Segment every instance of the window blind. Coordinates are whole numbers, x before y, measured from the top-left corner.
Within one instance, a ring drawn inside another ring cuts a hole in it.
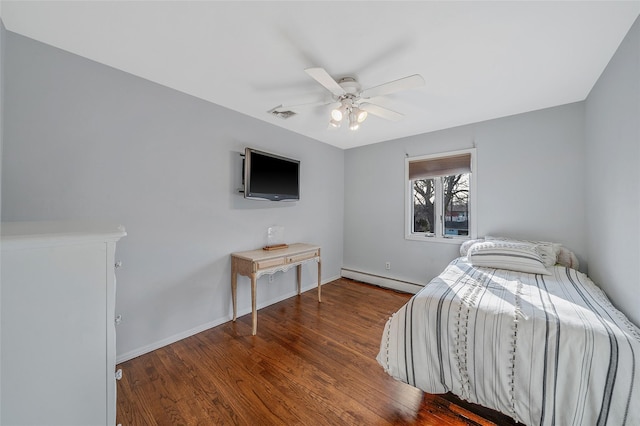
[[[466,153],[453,156],[418,160],[409,162],[409,180],[434,178],[435,177],[471,173],[471,153]]]

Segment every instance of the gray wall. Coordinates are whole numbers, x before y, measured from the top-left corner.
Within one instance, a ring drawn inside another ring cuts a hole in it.
[[[634,24],[589,95],[586,102],[586,156],[585,171],[589,274],[607,293],[615,305],[627,314],[636,324],[640,324],[640,217],[640,17]]]
[[[6,127],[3,163],[2,219],[6,221],[25,220],[90,219],[112,220],[124,224],[129,235],[119,242],[115,256],[125,264],[117,273],[117,310],[124,318],[116,333],[119,359],[127,358],[230,319],[231,311],[230,276],[230,252],[265,246],[268,226],[283,225],[287,242],[308,242],[322,245],[324,282],[339,276],[342,263],[344,155],[343,151],[212,104],[9,32],[6,33]],[[247,145],[301,160],[301,201],[284,203],[246,200],[235,192],[242,172],[238,152]],[[258,305],[264,305],[295,294],[295,272],[277,273],[274,284],[264,285],[265,276],[258,283]],[[249,279],[239,278],[239,313],[250,312]],[[303,288],[315,286],[315,264],[303,267]]]
[[[2,182],[1,178],[2,174],[2,156],[4,136],[4,97],[5,53],[5,44],[6,30],[2,20],[0,17],[0,188],[1,190]],[[0,195],[0,218],[1,216],[1,197]],[[0,281],[0,283],[0,301],[2,290]],[[2,340],[0,334],[0,350]],[[2,377],[2,373],[0,370],[0,382]],[[0,418],[2,418],[1,413],[0,414]]]
[[[584,265],[586,254],[583,178],[584,152],[584,112],[582,103],[562,106],[348,150],[345,156],[345,219],[344,268],[417,283],[425,283],[435,276],[454,258],[458,256],[459,244],[404,240],[405,201],[404,160],[406,155],[413,156],[477,147],[477,235],[500,235],[560,242],[575,252]],[[391,261],[392,269],[385,272],[384,261]]]

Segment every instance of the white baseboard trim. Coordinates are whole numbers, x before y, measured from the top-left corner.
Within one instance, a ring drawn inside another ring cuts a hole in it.
[[[116,359],[116,363],[119,364],[145,354],[161,348],[170,344],[222,324],[232,319],[233,317],[230,316],[203,324],[199,326],[163,339],[133,350],[123,354],[117,355]]]
[[[116,363],[119,364],[163,347],[212,328],[232,320],[232,313],[226,316],[190,329],[125,353],[116,356]],[[258,310],[297,295],[297,291],[293,291],[276,298],[263,302],[257,305]],[[317,289],[317,285],[313,284],[314,285],[302,286],[301,292],[304,292]],[[237,316],[239,317],[251,313],[251,308],[238,310]],[[341,277],[337,276],[322,280],[322,286]]]
[[[425,285],[416,283],[381,276],[364,272],[341,268],[341,276],[347,278],[375,285],[400,291],[408,293],[415,294],[425,286]]]

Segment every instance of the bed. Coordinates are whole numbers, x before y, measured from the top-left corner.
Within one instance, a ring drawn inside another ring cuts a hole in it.
[[[414,386],[428,393],[452,393],[464,400],[499,411],[526,425],[640,425],[640,330],[612,305],[604,293],[586,275],[567,265],[557,265],[557,250],[551,266],[535,243],[506,241],[481,241],[471,245],[440,274],[389,318],[385,326],[377,359],[386,372],[396,379]],[[486,246],[475,250],[477,244]]]

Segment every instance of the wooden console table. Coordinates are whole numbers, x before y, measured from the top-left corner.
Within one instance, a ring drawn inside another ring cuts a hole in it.
[[[232,253],[231,281],[233,305],[233,322],[237,317],[237,274],[249,277],[251,281],[252,323],[252,334],[256,335],[257,329],[256,292],[257,280],[260,276],[273,274],[279,271],[286,271],[295,265],[297,269],[297,293],[301,293],[301,267],[304,262],[317,261],[318,287],[318,301],[321,302],[321,267],[320,246],[298,243],[290,245],[286,248],[275,250],[266,250],[260,249],[242,252]]]

